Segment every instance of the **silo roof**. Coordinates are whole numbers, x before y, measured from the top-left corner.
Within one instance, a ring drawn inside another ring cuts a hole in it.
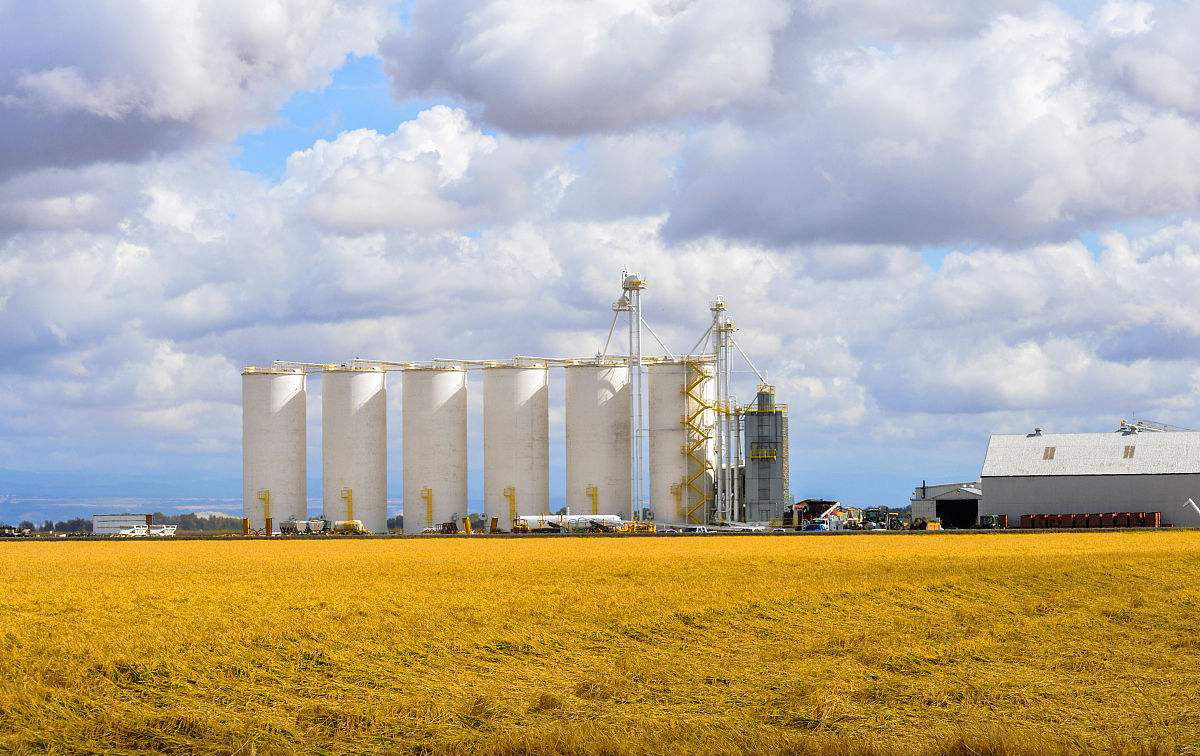
[[[1071,433],[1028,435],[991,435],[981,477],[1170,474],[1200,474],[1200,432],[1185,432],[1093,433]]]

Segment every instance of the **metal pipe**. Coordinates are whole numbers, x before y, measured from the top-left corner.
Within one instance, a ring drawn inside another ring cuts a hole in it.
[[[721,346],[720,315],[721,305],[719,298],[711,308],[713,319],[707,333],[711,336],[715,360],[714,377],[716,381],[713,430],[715,466],[714,475],[714,508],[719,518],[724,506],[725,496],[725,451],[721,429],[724,421],[723,352]]]

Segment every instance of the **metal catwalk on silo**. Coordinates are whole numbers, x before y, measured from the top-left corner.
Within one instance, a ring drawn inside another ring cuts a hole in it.
[[[426,529],[467,515],[467,391],[465,370],[457,367],[405,368],[403,375],[402,421],[404,533],[420,533]]]
[[[515,515],[542,514],[549,512],[549,432],[548,369],[543,366],[496,366],[483,369],[484,508],[486,521],[496,518],[500,529],[511,531]]]
[[[631,491],[632,469],[630,370],[625,364],[581,364],[565,366],[566,505],[573,514],[610,514],[628,518],[632,516]]]
[[[263,529],[266,515],[273,519],[273,530],[277,531],[281,522],[288,519],[305,519],[307,515],[306,455],[306,377],[302,370],[247,367],[242,374],[243,454],[243,515],[255,530]]]
[[[359,519],[367,529],[377,533],[387,533],[387,500],[386,380],[384,371],[371,367],[334,366],[322,370],[322,390],[323,507],[325,517],[332,522],[349,519]]]

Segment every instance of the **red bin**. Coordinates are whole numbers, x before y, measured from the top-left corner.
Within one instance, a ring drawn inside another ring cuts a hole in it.
[[[1146,512],[1138,512],[1136,513],[1130,513],[1131,521],[1131,526],[1142,527],[1146,526]]]
[[[1129,518],[1128,513],[1122,512],[1114,513],[1113,526],[1119,528],[1128,527],[1128,520]]]
[[[1047,519],[1045,514],[1034,514],[1032,517],[1032,527],[1037,529],[1047,528]]]
[[[1086,521],[1086,526],[1089,528],[1098,528],[1102,527],[1102,515],[1098,513],[1088,514]]]
[[[1147,514],[1147,527],[1157,528],[1161,528],[1161,512],[1151,512]]]
[[[1114,513],[1103,513],[1101,516],[1101,527],[1108,528],[1113,527],[1114,517]]]
[[[1029,514],[1022,514],[1020,517],[1020,528],[1024,529],[1028,529],[1033,527],[1033,516]]]
[[[998,517],[998,527],[1001,529],[1008,529],[1008,514],[999,514]]]

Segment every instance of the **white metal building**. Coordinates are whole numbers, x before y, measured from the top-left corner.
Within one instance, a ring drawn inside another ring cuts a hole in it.
[[[970,528],[977,525],[980,512],[982,493],[979,481],[964,482],[929,485],[925,483],[915,488],[911,500],[911,521],[922,519],[928,522],[938,520],[948,527],[961,528]]]
[[[138,526],[146,526],[151,525],[151,515],[145,514],[122,513],[124,514],[92,514],[92,534],[97,535],[116,535],[122,530]]]
[[[1162,512],[1162,525],[1200,528],[1200,432],[1134,432],[1127,428],[1123,432],[1044,434],[1039,431],[1026,435],[993,435],[990,439],[981,477],[983,505],[989,513],[1007,514],[1012,527],[1022,514],[1055,514],[1121,512]]]

